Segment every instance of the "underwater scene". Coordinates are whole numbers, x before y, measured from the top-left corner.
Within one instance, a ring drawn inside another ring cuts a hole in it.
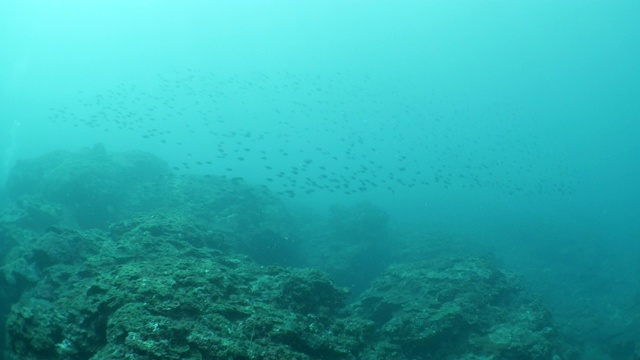
[[[222,0],[158,1],[2,0],[0,10],[0,360],[205,359],[484,360],[640,360],[640,25],[640,1],[369,0],[365,1]]]

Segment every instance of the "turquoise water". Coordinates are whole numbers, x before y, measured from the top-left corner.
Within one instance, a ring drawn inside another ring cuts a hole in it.
[[[163,4],[149,1],[5,1],[0,6],[0,178],[5,178],[14,161],[59,149],[74,150],[101,142],[111,151],[147,150],[167,160],[176,172],[224,174],[268,187],[292,204],[324,210],[332,203],[352,204],[365,199],[387,210],[395,226],[417,226],[491,246],[509,267],[523,273],[535,291],[542,293],[563,318],[570,317],[576,307],[602,312],[601,321],[584,331],[595,337],[628,330],[632,324],[627,311],[637,310],[639,289],[640,189],[640,67],[640,3],[633,1],[484,1],[314,1],[196,1]]]

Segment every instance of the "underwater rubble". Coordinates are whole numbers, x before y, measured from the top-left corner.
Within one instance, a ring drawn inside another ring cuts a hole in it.
[[[296,222],[285,206],[268,191],[229,178],[173,174],[160,159],[144,153],[111,154],[99,146],[74,153],[59,152],[17,164],[7,182],[7,193],[13,203],[0,214],[0,315],[5,318],[6,359],[394,359],[563,359],[563,347],[546,304],[525,292],[516,276],[502,270],[488,260],[476,257],[444,257],[389,266],[390,257],[372,265],[359,260],[382,255],[389,250],[385,212],[370,204],[333,208],[331,218],[322,223],[322,235],[305,242],[309,229]],[[349,278],[349,273],[371,271],[366,288],[355,293],[335,278]]]

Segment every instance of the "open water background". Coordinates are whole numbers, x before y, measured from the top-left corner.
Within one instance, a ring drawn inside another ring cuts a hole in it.
[[[15,161],[60,149],[74,150],[103,142],[109,151],[144,150],[158,154],[180,172],[227,174],[276,191],[293,207],[308,207],[323,211],[332,203],[353,204],[366,199],[388,211],[395,228],[415,227],[492,247],[507,267],[523,273],[532,289],[544,295],[561,319],[579,315],[578,307],[598,314],[583,336],[597,339],[638,327],[627,315],[640,304],[640,187],[640,26],[640,3],[633,1],[311,1],[69,1],[4,0],[0,5],[0,173],[3,180]]]

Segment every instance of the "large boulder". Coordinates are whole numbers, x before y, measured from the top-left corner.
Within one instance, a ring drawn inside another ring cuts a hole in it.
[[[514,278],[481,259],[452,259],[438,263],[428,262],[392,266],[352,306],[353,312],[361,318],[375,322],[376,329],[375,340],[370,348],[362,354],[362,359],[525,359],[549,360],[553,358],[555,351],[555,333],[549,311],[540,301],[525,295]]]

